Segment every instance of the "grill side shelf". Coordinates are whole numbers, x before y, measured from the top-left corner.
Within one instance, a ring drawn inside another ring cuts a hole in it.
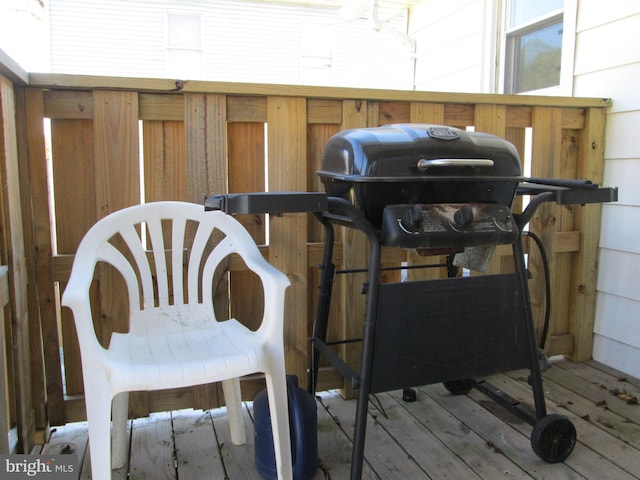
[[[518,227],[522,230],[526,224],[530,221],[538,207],[543,203],[550,202],[554,202],[560,205],[582,205],[592,203],[597,203],[614,202],[618,200],[618,187],[600,187],[585,180],[582,187],[575,187],[575,188],[559,185],[565,181],[561,180],[554,184],[554,180],[549,178],[549,184],[543,184],[523,183],[519,185],[517,195],[532,195],[533,197],[530,203],[522,213],[515,216]]]
[[[257,192],[253,193],[229,194],[220,194],[207,196],[204,201],[205,211],[220,210],[228,214],[278,214],[302,212],[319,212],[326,211],[328,207],[327,197],[326,193],[310,192]]]

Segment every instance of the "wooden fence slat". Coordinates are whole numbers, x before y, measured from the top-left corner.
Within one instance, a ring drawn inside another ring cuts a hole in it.
[[[566,286],[564,291],[553,299],[554,321],[550,329],[552,335],[562,334],[570,332],[569,320],[570,296],[568,292],[571,280],[573,258],[570,253],[555,254],[555,271],[553,277],[554,284]],[[576,178],[577,150],[576,134],[574,130],[561,129],[560,155],[554,158],[554,165],[553,178]],[[556,217],[555,228],[556,232],[561,231],[574,231],[574,216],[581,207],[577,206],[555,206]],[[557,244],[554,251],[558,251]]]
[[[54,204],[57,252],[67,254],[74,253],[83,235],[96,220],[95,187],[93,124],[92,120],[62,120],[52,119],[51,123],[52,153],[54,193]],[[75,395],[83,393],[83,383],[79,347],[72,315],[69,309],[61,309],[61,325],[66,394]],[[62,281],[56,274],[54,257],[54,281],[61,281],[60,292],[64,290],[68,273]],[[47,352],[57,348],[57,339],[44,340],[52,343],[44,345]],[[52,408],[56,407],[54,390],[52,398],[53,403]],[[55,368],[55,362],[53,368],[49,363],[47,369]],[[69,274],[71,266],[69,262]]]
[[[144,180],[144,193],[146,202],[165,200],[186,200],[187,172],[186,173],[184,121],[143,121]]]
[[[94,94],[94,153],[96,165],[95,175],[96,179],[96,204],[98,219],[117,210],[140,203],[139,141],[138,126],[138,95],[134,92],[119,92],[96,90]]]
[[[26,289],[29,284],[26,266],[27,261],[23,239],[24,224],[22,217],[22,205],[19,188],[20,184],[16,118],[15,91],[10,81],[5,77],[0,75],[0,124],[2,137],[0,141],[0,178],[3,186],[2,191],[3,227],[6,231],[6,260],[11,273],[11,317],[13,356],[14,360],[13,367],[15,371],[14,382],[16,390],[16,414],[19,427],[19,440],[22,448],[28,449],[32,446],[35,429],[31,389],[30,344],[29,327],[28,293]]]
[[[574,257],[570,293],[571,305],[569,313],[570,329],[575,338],[575,347],[571,359],[578,362],[590,359],[592,355],[597,276],[597,262],[600,233],[600,215],[602,208],[600,204],[581,206],[576,215],[576,229],[582,233],[580,252]],[[580,160],[576,174],[577,178],[587,178],[600,185],[603,178],[604,158],[604,139],[606,112],[602,109],[591,108],[586,111],[585,129],[580,133],[578,141],[578,150]]]
[[[96,199],[96,215],[98,219],[113,212],[140,202],[140,172],[137,92],[119,92],[96,90],[94,94],[94,144]],[[107,343],[112,331],[126,331],[129,326],[124,323],[128,317],[128,307],[123,300],[127,298],[126,290],[123,283],[110,268],[101,268],[99,272],[100,306],[104,321],[100,323],[100,338]]]
[[[139,109],[137,92],[94,91],[94,145],[96,200],[96,217],[99,219],[117,210],[140,203],[141,199],[140,182]],[[107,345],[112,332],[125,332],[128,328],[127,320],[128,316],[127,292],[123,281],[113,268],[99,265],[96,295],[103,321],[96,325],[98,335],[103,345]],[[130,410],[137,416],[148,414],[148,401],[145,393],[136,393],[130,396]]]
[[[47,355],[52,371],[45,370],[43,362],[32,362],[32,377],[34,410],[36,417],[36,428],[40,431],[45,431],[49,423],[48,417],[54,417],[64,410],[54,411],[54,407],[61,407],[63,400],[61,384],[62,378],[60,363],[57,322],[56,293],[51,263],[52,253],[52,234],[49,213],[50,209],[48,192],[47,165],[41,160],[46,157],[45,150],[46,145],[43,118],[44,114],[43,97],[41,89],[24,89],[24,123],[27,151],[24,155],[28,162],[21,162],[21,186],[24,218],[32,217],[32,226],[24,230],[24,241],[27,249],[34,252],[34,261],[27,264],[30,277],[39,279],[35,288],[28,289],[29,295],[31,355],[39,358]]]
[[[269,262],[287,274],[291,282],[286,295],[285,312],[285,347],[287,371],[297,375],[302,385],[306,384],[308,323],[307,314],[307,259],[304,247],[307,241],[307,214],[297,213],[278,217],[270,216]],[[269,160],[268,187],[269,191],[304,191],[307,182],[306,155],[306,100],[301,98],[269,97],[267,102],[268,118],[268,156]]]
[[[185,97],[185,139],[187,170],[187,200],[196,203],[201,203],[206,195],[217,193],[227,193],[228,189],[227,184],[228,173],[227,162],[227,122],[226,97],[222,95],[206,94],[190,94]]]
[[[13,395],[13,389],[9,382],[7,354],[8,350],[5,335],[5,324],[6,320],[5,313],[6,307],[10,301],[9,292],[9,287],[8,268],[5,264],[0,267],[0,454],[4,455],[11,452],[11,446],[8,439],[12,425],[11,404],[10,399]]]
[[[321,169],[324,146],[330,137],[340,131],[340,125],[330,124],[310,124],[307,128],[307,185],[306,190],[310,192],[319,191],[324,191],[320,178],[316,172]],[[308,322],[313,322],[316,317],[320,284],[320,276],[321,270],[317,267],[323,263],[322,255],[314,261],[308,254],[308,261],[307,316]],[[319,221],[310,215],[307,230],[307,242],[319,242],[315,245],[320,246],[324,239],[324,229]],[[330,305],[329,319],[336,319],[340,314],[340,306],[339,295],[334,295]],[[342,268],[342,255],[335,255],[336,251],[340,249],[339,234],[339,229],[336,229],[336,245],[334,245],[334,257],[338,268]],[[332,337],[333,332],[329,331],[327,338],[334,340],[338,337]],[[342,118],[342,103],[340,102],[339,113]],[[310,324],[309,336],[312,336],[312,325]]]
[[[187,94],[185,98],[185,125],[186,193],[186,201],[201,203],[206,195],[228,192],[227,133],[227,99],[226,95],[208,94]],[[215,384],[192,386],[194,408],[208,408],[219,403],[221,389]],[[217,317],[226,319],[229,307],[227,294],[228,286],[227,276],[223,276],[214,294],[214,306]]]
[[[306,191],[313,192],[323,192],[324,190],[321,179],[316,172],[322,168],[322,159],[324,147],[330,137],[338,133],[340,129],[340,125],[328,124],[314,124],[307,127],[307,151],[306,155],[307,165],[307,174]],[[308,235],[309,241],[321,241],[323,234],[323,229],[319,221],[313,220],[309,222]]]
[[[341,307],[336,334],[339,339],[346,339],[361,338],[363,329],[365,307],[364,302],[364,297],[361,293],[362,285],[366,280],[366,274],[356,273],[342,276],[336,286],[337,290],[333,298],[339,297]],[[347,270],[357,268],[362,268],[367,266],[369,248],[366,237],[360,232],[355,229],[340,227],[343,246],[343,268]],[[342,109],[343,115],[341,130],[352,128],[370,127],[371,117],[377,122],[382,115],[376,108],[366,101],[344,100]],[[360,370],[361,350],[359,343],[341,347],[341,356],[356,371]],[[342,393],[346,398],[353,397],[354,391],[351,386],[350,382],[344,381]],[[368,111],[373,107],[376,115]]]
[[[562,154],[561,109],[534,108],[532,114],[532,169],[531,176],[542,178],[553,178],[555,171],[554,160],[558,161]],[[530,223],[530,229],[540,237],[546,251],[555,252],[557,221],[557,205],[544,204],[540,206]],[[539,337],[544,317],[545,299],[544,284],[540,282],[530,283],[531,304],[536,327],[536,332]],[[555,329],[556,314],[558,302],[563,302],[561,297],[567,293],[557,286],[552,286],[551,305],[551,322],[550,331],[558,333]],[[545,278],[540,257],[535,251],[530,255],[529,268],[534,278]],[[556,273],[557,257],[552,255],[549,259],[549,267],[552,279]]]
[[[492,134],[502,138],[506,138],[507,112],[507,107],[503,105],[476,105],[474,110],[475,116],[474,121],[475,131]],[[511,269],[512,262],[494,255],[493,256],[485,272],[489,274],[502,273]]]
[[[230,193],[259,192],[265,191],[265,129],[263,123],[231,123],[228,127],[228,148],[229,188]],[[242,271],[230,272],[230,315],[252,329],[257,329],[261,323],[264,304],[264,300],[261,282],[252,272]],[[265,214],[254,215],[242,215],[235,217],[249,231],[257,245],[266,244]]]

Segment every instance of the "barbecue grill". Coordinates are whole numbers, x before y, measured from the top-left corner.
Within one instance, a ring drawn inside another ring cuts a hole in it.
[[[326,194],[306,193],[219,195],[205,199],[205,207],[243,213],[311,210],[326,230],[317,312],[314,326],[308,390],[315,393],[320,355],[326,358],[358,391],[350,480],[361,479],[369,394],[441,382],[452,394],[463,394],[475,387],[534,426],[530,442],[535,453],[548,462],[561,462],[571,453],[576,441],[576,429],[564,415],[547,415],[540,366],[541,353],[535,339],[522,241],[523,230],[539,205],[547,201],[565,205],[617,201],[616,188],[603,188],[588,181],[524,178],[515,146],[495,136],[438,125],[397,124],[380,127],[344,130],[330,139],[325,146],[320,175]],[[335,225],[358,229],[367,235],[369,247],[365,311],[360,368],[356,371],[335,352],[333,345],[353,341],[326,342],[332,282],[339,272],[332,263]],[[384,284],[379,283],[382,246],[416,249],[420,254],[447,254],[448,278]],[[534,412],[480,378],[491,374],[528,367],[535,408]],[[458,267],[483,270],[497,245],[512,244],[515,273],[459,277]],[[513,213],[514,199],[520,194],[533,195],[523,213]]]

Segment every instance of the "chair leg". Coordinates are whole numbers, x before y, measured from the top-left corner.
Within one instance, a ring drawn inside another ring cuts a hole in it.
[[[118,469],[124,466],[127,460],[128,444],[126,437],[128,416],[129,392],[122,392],[114,397],[112,408],[112,421],[113,423],[111,463],[113,469]]]
[[[90,456],[91,458],[91,478],[94,480],[111,480],[111,394],[107,383],[103,381],[96,381],[95,378],[90,381],[85,383],[85,399],[88,425]]]
[[[234,379],[223,380],[222,384],[225,402],[228,416],[231,439],[234,445],[242,445],[246,443],[246,437],[244,425],[244,420],[242,408],[240,382],[240,378],[232,378]]]
[[[284,360],[280,359],[271,364],[274,368],[270,371],[265,372],[265,376],[272,428],[277,470],[279,480],[290,480],[293,478],[292,465],[292,459],[289,424],[289,416],[286,378]]]

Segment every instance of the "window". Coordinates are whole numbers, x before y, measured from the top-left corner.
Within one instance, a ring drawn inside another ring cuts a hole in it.
[[[197,15],[167,13],[167,35],[166,72],[168,77],[179,79],[201,79],[203,75],[202,68],[203,61],[201,17]]]
[[[554,88],[558,90],[565,81],[571,83],[571,70],[575,27],[571,30],[567,30],[567,9],[564,0],[509,0],[506,14],[505,69],[504,92],[509,93],[517,93],[546,90]],[[569,24],[575,24],[575,12],[569,16]],[[569,31],[569,38],[565,38],[564,31]],[[563,72],[563,65],[567,67],[568,72]],[[576,3],[575,0],[566,3]]]

